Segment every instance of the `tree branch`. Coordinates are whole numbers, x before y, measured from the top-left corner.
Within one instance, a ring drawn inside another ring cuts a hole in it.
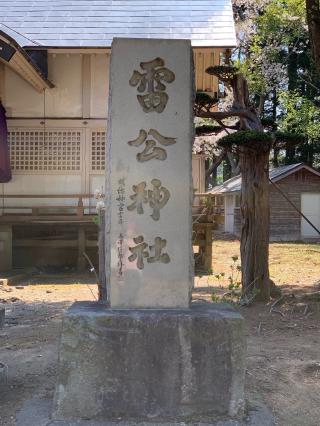
[[[226,155],[227,151],[224,149],[220,155],[214,160],[212,164],[206,172],[206,178],[207,180],[214,171],[220,164],[222,162]]]
[[[242,117],[250,119],[252,118],[252,113],[245,109],[240,110],[223,111],[215,112],[199,112],[198,117],[203,118],[209,118],[217,120],[222,120],[231,117]]]

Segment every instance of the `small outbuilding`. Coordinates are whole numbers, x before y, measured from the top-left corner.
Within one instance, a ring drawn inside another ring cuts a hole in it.
[[[275,241],[290,241],[307,239],[320,237],[316,230],[303,218],[299,211],[308,218],[317,229],[320,229],[320,172],[302,163],[272,168],[269,173],[270,181],[270,240]],[[241,232],[240,203],[241,176],[239,175],[228,180],[221,185],[213,188],[209,193],[214,196],[215,214],[215,219],[221,230],[239,236]],[[297,209],[292,206],[286,197],[295,205]]]

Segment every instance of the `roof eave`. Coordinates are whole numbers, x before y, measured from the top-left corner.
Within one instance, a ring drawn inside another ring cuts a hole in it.
[[[320,172],[319,172],[311,167],[302,163],[298,163],[295,167],[293,167],[289,170],[275,177],[271,178],[271,181],[274,183],[280,181],[290,175],[297,172],[298,171],[304,169],[320,177]],[[218,189],[217,187],[217,190],[213,192],[209,190],[208,194],[217,195],[233,194],[241,192],[240,191],[240,189],[228,190],[224,188]]]
[[[93,49],[97,49],[101,50],[106,49],[110,50],[112,45],[104,45],[43,45],[39,46],[31,45],[27,45],[23,46],[23,49],[30,50],[30,49],[35,50],[39,50],[68,49],[77,50],[82,49],[86,50]],[[220,50],[228,49],[232,49],[236,47],[236,43],[232,43],[228,44],[229,43],[220,44],[215,42],[213,43],[207,42],[209,43],[201,42],[193,42],[191,39],[191,44],[192,48],[197,49],[222,49]],[[185,39],[188,40],[190,39]]]
[[[311,167],[302,163],[300,163],[298,164],[290,170],[276,177],[271,179],[273,183],[283,179],[291,174],[303,169],[307,170],[312,173],[320,177],[320,172],[319,172]]]
[[[0,40],[1,40],[15,50],[13,54],[8,61],[7,60],[0,58],[0,61],[5,64],[11,68],[25,80],[30,84],[39,92],[43,92],[43,90],[54,87],[53,83],[46,78],[42,73],[38,67],[32,60],[26,52],[14,39],[4,32],[0,30]]]

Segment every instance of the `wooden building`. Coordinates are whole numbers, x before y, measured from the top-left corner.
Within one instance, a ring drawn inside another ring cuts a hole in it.
[[[313,224],[318,229],[320,229],[320,173],[314,169],[301,163],[271,169],[269,175],[272,182],[270,185],[270,241],[291,241],[307,239],[319,238],[319,234],[308,223],[293,207],[285,198],[284,193],[289,199]],[[241,229],[240,208],[239,203],[240,199],[241,181],[241,177],[237,176],[212,189],[210,192],[214,199],[216,221],[221,224],[220,229],[240,237]]]
[[[25,265],[74,264],[83,267],[82,251],[96,251],[96,225],[92,224],[95,213],[95,201],[92,196],[95,190],[104,188],[105,151],[108,107],[108,74],[112,37],[191,39],[193,45],[197,90],[213,93],[219,92],[218,80],[204,72],[208,66],[218,64],[236,43],[231,4],[231,0],[197,0],[191,1],[121,0],[75,1],[39,0],[2,0],[0,4],[0,99],[6,110],[11,164],[13,175],[12,181],[0,185],[0,271]],[[199,191],[203,191],[203,179],[196,170],[203,171],[203,158],[194,157],[195,185]]]

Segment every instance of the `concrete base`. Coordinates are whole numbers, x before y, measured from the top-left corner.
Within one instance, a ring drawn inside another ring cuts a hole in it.
[[[88,419],[150,421],[206,421],[228,416],[234,417],[243,415],[244,403],[245,343],[243,318],[231,308],[223,305],[195,304],[188,310],[111,310],[98,303],[77,302],[69,310],[64,317],[59,356],[59,370],[54,403],[54,420]]]

